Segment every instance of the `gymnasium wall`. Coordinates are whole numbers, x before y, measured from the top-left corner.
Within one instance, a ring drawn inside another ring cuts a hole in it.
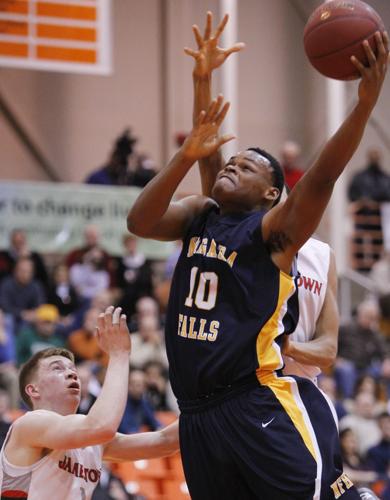
[[[138,150],[150,154],[160,166],[175,150],[173,138],[175,132],[190,129],[192,100],[191,61],[182,51],[184,45],[194,46],[191,25],[195,22],[203,26],[206,9],[218,13],[218,0],[113,0],[114,73],[110,76],[91,76],[0,68],[0,90],[31,136],[53,165],[60,178],[69,182],[78,182],[106,159],[114,139],[129,124],[139,139]],[[314,0],[239,0],[239,41],[247,42],[247,48],[238,56],[239,86],[238,118],[239,126],[237,148],[259,144],[278,156],[281,143],[289,137],[302,143],[305,163],[313,157],[324,141],[326,112],[325,79],[310,68],[303,53],[302,34],[305,19],[320,1]],[[0,121],[0,174],[2,179],[23,179],[42,180],[46,178],[20,144],[2,115]],[[374,117],[389,138],[390,79],[389,78]],[[368,133],[350,169],[359,168],[364,162],[364,151],[368,145],[384,145],[373,128],[369,127]],[[380,13],[390,27],[390,6],[388,1],[370,0]],[[180,190],[187,192],[199,185],[196,171],[189,173]],[[356,84],[347,84],[347,103],[353,102]],[[390,166],[390,152],[385,150],[385,163]],[[216,91],[220,83],[216,74]]]

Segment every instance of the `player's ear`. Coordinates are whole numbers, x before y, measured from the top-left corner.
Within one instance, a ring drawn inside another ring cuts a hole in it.
[[[25,392],[29,397],[31,400],[39,398],[39,391],[37,387],[32,383],[28,383],[25,388]]]
[[[273,203],[278,197],[280,193],[279,189],[276,187],[269,187],[265,193],[265,198],[268,200]]]

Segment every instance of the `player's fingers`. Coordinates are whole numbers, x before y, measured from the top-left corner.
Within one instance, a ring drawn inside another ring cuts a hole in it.
[[[112,324],[112,314],[114,310],[114,306],[110,306],[105,310],[104,317],[104,323],[106,328],[109,328]]]
[[[193,25],[192,28],[195,38],[197,44],[199,49],[203,46],[203,40],[198,26],[197,25]]]
[[[209,40],[211,34],[212,26],[212,15],[211,11],[208,11],[207,13],[206,20],[206,24],[204,34],[204,40]]]
[[[352,64],[356,67],[361,75],[362,76],[363,76],[366,68],[365,67],[355,56],[351,56],[350,61],[351,59]]]
[[[115,325],[119,325],[119,321],[122,309],[121,307],[116,307],[113,313],[112,320],[112,324]]]
[[[216,118],[216,122],[218,126],[220,126],[224,119],[228,111],[230,106],[230,102],[226,102],[223,106],[221,110]]]
[[[127,318],[125,314],[122,314],[120,317],[120,326],[121,330],[123,330],[128,331],[127,320]]]
[[[387,31],[384,31],[382,34],[382,38],[383,44],[385,48],[387,54],[389,51],[389,36]]]
[[[210,104],[207,110],[206,117],[207,121],[214,121],[214,118],[216,115],[218,103],[217,104],[217,99],[213,99]]]
[[[381,33],[380,32],[376,32],[375,35],[375,42],[377,47],[378,55],[378,60],[380,57],[385,58],[386,56],[386,51],[383,38]]]
[[[101,333],[99,328],[97,326],[95,329],[95,335],[98,341],[102,340],[101,339]]]
[[[370,67],[371,67],[375,64],[376,60],[376,58],[371,46],[367,40],[364,40],[363,45],[364,50],[366,54]]]
[[[100,331],[101,330],[105,328],[104,313],[100,313],[97,319],[97,327]]]
[[[198,126],[202,124],[205,120],[206,112],[205,110],[202,110],[199,114],[196,121],[196,125]]]
[[[238,52],[244,49],[245,47],[245,43],[240,42],[233,45],[233,46],[229,48],[224,50],[226,57],[233,53]]]
[[[227,15],[226,13],[223,18],[217,27],[215,33],[214,38],[218,41],[228,21],[229,17],[228,13]]]
[[[194,50],[187,47],[184,47],[184,52],[188,55],[196,59],[197,59],[199,55],[199,51]]]
[[[219,94],[215,100],[215,105],[212,111],[212,115],[211,117],[212,121],[215,121],[221,108],[223,102],[223,98],[224,99],[222,94]]]

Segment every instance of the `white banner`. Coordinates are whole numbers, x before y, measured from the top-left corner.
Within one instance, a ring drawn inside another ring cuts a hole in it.
[[[16,228],[24,229],[28,236],[29,246],[34,250],[44,253],[64,253],[83,244],[83,232],[86,225],[93,224],[99,228],[102,239],[102,244],[111,255],[119,255],[123,253],[122,238],[127,232],[126,221],[127,213],[141,190],[134,187],[115,187],[80,184],[28,182],[0,182],[0,248],[8,247],[10,232]],[[173,244],[140,239],[138,248],[150,258],[164,259],[173,251]]]

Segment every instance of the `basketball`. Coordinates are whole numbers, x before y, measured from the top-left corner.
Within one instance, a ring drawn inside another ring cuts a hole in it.
[[[350,60],[352,54],[365,65],[369,64],[361,42],[367,39],[376,55],[377,49],[374,35],[376,31],[384,31],[384,24],[380,17],[372,7],[360,0],[332,0],[321,5],[312,13],[305,26],[303,39],[306,55],[313,66],[324,76],[340,80],[352,80],[360,77],[360,73]]]

